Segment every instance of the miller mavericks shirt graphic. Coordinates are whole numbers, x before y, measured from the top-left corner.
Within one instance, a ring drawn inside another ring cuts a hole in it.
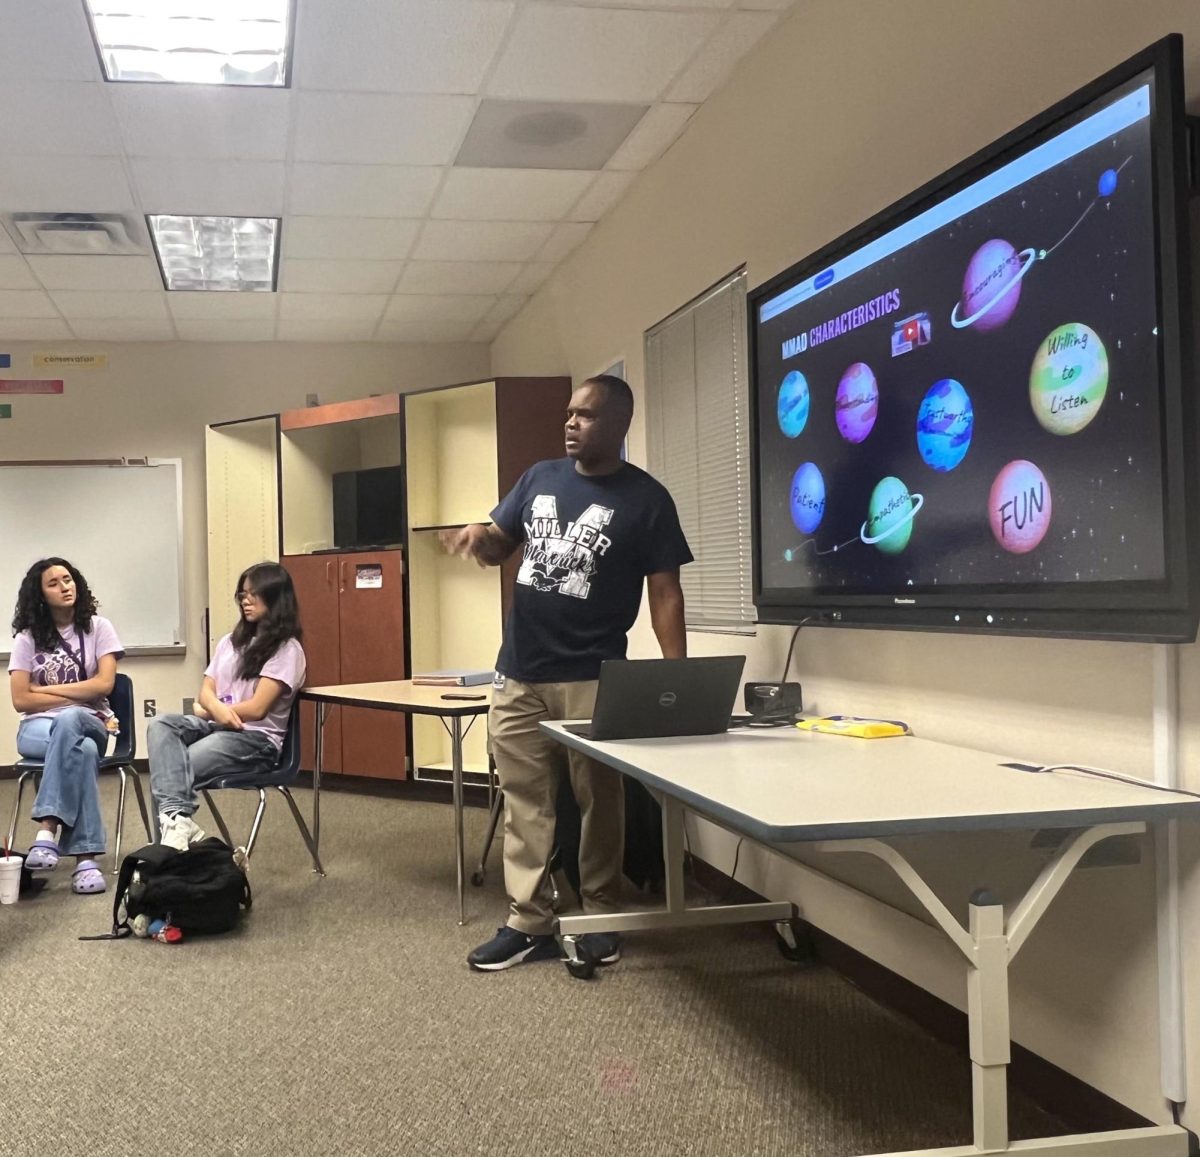
[[[646,575],[675,570],[692,559],[671,498],[663,486],[640,468],[628,463],[610,475],[582,476],[569,458],[540,462],[529,469],[491,514],[495,525],[523,548],[496,668],[498,675],[531,684],[596,679],[603,660],[625,658],[627,633],[639,613]]]
[[[598,569],[598,562],[614,543],[603,532],[613,518],[613,509],[591,504],[578,519],[567,523],[565,532],[558,516],[556,496],[549,494],[537,494],[532,501],[531,519],[525,523],[526,546],[516,582],[543,591],[552,591],[586,600],[592,588],[591,579]]]

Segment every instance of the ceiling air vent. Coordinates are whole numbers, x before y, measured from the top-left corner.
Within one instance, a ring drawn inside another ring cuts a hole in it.
[[[143,227],[138,218],[114,213],[18,213],[5,216],[4,222],[19,251],[24,254],[87,255],[123,256],[149,253]]]

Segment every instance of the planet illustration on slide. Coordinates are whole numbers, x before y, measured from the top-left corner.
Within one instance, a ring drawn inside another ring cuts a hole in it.
[[[780,386],[777,401],[777,419],[781,430],[788,438],[796,438],[804,429],[808,420],[810,409],[810,393],[807,380],[803,374],[798,371],[791,371],[784,378]]]
[[[877,546],[882,553],[897,554],[906,548],[911,538],[913,518],[923,506],[923,495],[910,493],[906,485],[898,477],[886,476],[877,483],[869,499],[867,520],[862,524],[859,537],[863,543]]]
[[[1052,513],[1052,503],[1049,483],[1041,469],[1030,461],[1019,459],[1010,462],[999,471],[990,489],[988,511],[991,530],[998,544],[1009,553],[1024,554],[1033,550],[1043,539],[1049,527]]]
[[[839,380],[835,398],[835,419],[839,432],[846,441],[855,444],[863,442],[873,429],[878,415],[879,389],[874,373],[864,362],[854,362],[846,369]]]
[[[1109,380],[1109,363],[1106,349],[1097,333],[1083,323],[1067,323],[1054,329],[1041,343],[1032,363],[1029,382],[1030,402],[1037,421],[1048,432],[1059,435],[1072,435],[1082,430],[1096,417],[1106,397]]]
[[[957,329],[973,326],[984,332],[995,330],[1009,321],[1017,306],[1020,295],[1020,283],[1037,258],[1036,250],[1029,248],[1018,253],[1007,240],[991,239],[978,248],[971,258],[964,275],[961,298],[952,311],[951,322]]]
[[[923,399],[918,412],[916,435],[918,448],[925,462],[935,470],[945,473],[953,470],[962,462],[970,447],[974,426],[974,415],[971,400],[961,383],[951,378],[944,378],[934,383]]]
[[[1128,157],[1118,167],[1104,170],[1098,179],[1096,195],[1064,235],[1048,249],[1025,248],[1018,252],[1009,241],[994,237],[977,248],[968,263],[963,277],[961,297],[951,311],[950,324],[959,329],[973,327],[983,332],[995,330],[1006,324],[1015,312],[1020,298],[1021,282],[1036,262],[1044,261],[1071,236],[1098,203],[1111,197],[1117,190],[1120,172],[1133,157]]]
[[[818,467],[812,462],[805,462],[796,471],[793,477],[790,490],[790,512],[794,524],[803,534],[812,534],[821,523],[825,511],[826,491],[824,478]]]

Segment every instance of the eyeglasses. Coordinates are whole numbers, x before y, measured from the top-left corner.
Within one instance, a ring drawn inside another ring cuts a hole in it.
[[[235,594],[235,602],[239,603],[249,601],[256,601],[259,597],[257,592],[241,590]]]

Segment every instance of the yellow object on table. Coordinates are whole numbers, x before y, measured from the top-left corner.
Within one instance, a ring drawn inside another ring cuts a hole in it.
[[[878,738],[909,735],[912,731],[904,722],[839,715],[801,719],[794,725],[799,729],[816,732],[864,738]]]

